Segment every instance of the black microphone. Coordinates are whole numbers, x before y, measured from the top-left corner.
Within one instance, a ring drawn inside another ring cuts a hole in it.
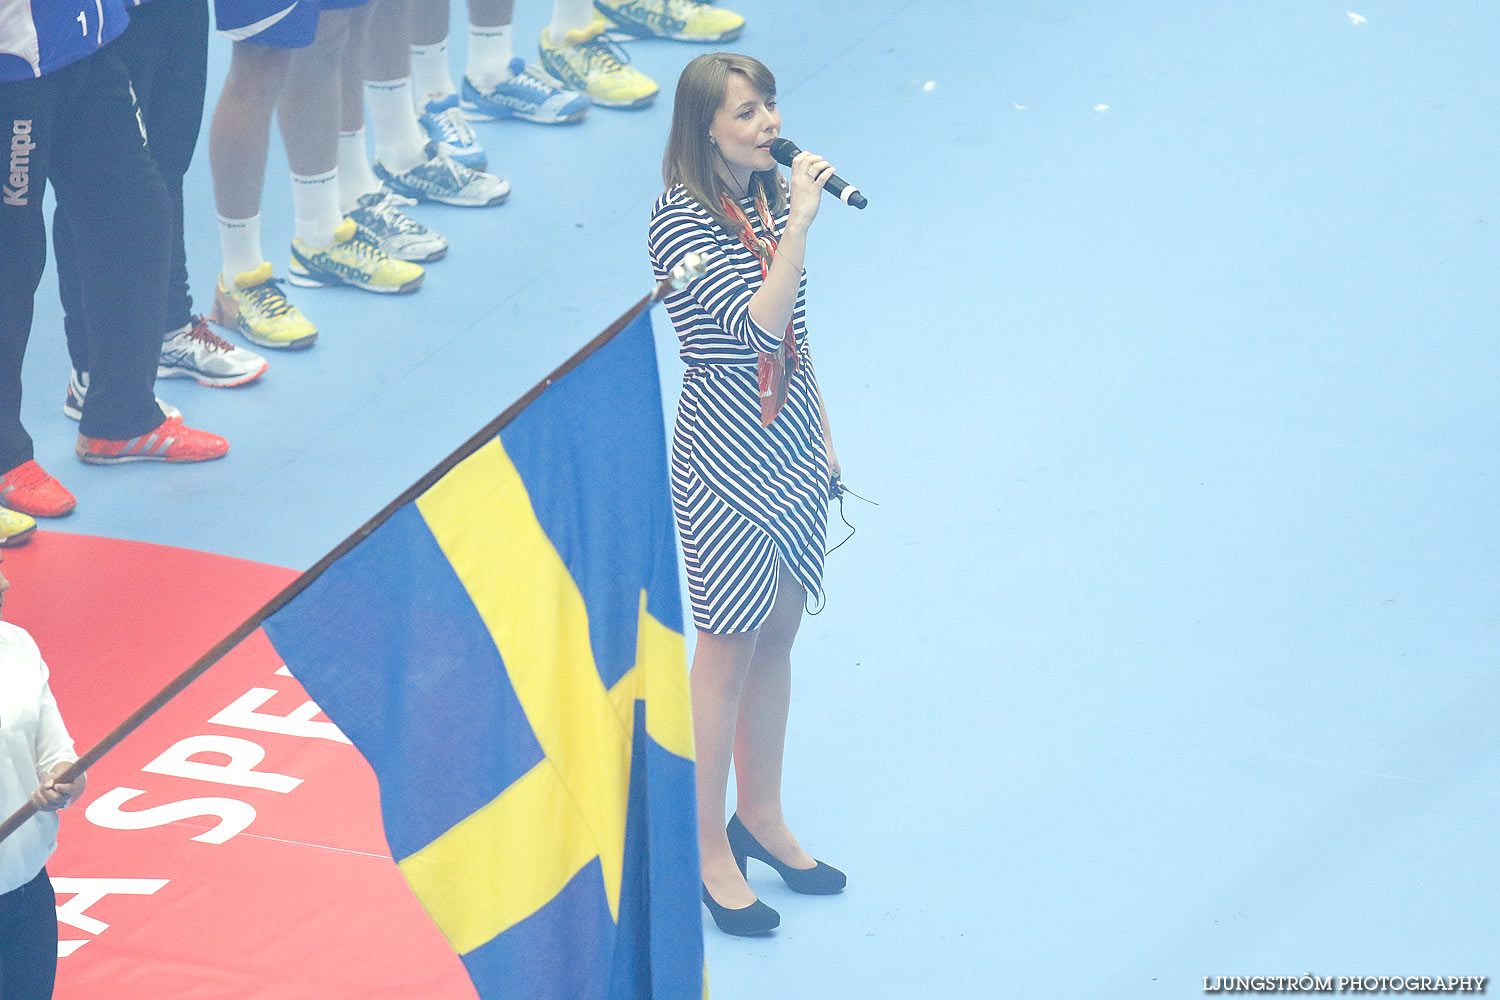
[[[854,187],[835,174],[825,182],[824,188],[845,203],[859,209],[865,208],[868,202],[866,198]],[[795,156],[802,152],[796,144],[787,139],[778,137],[772,140],[769,147],[770,153],[777,162],[785,166],[791,166]]]

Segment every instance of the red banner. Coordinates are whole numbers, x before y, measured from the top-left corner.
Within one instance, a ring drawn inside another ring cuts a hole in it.
[[[472,1000],[476,996],[461,964],[418,905],[385,848],[374,773],[287,673],[259,630],[101,761],[90,773],[86,796],[63,813],[60,848],[48,866],[57,889],[60,923],[58,1000],[182,1000],[255,996],[259,1000],[422,998]],[[51,669],[53,690],[80,752],[93,744],[295,577],[294,571],[205,553],[117,540],[42,532],[27,546],[6,552],[6,618],[31,632]]]

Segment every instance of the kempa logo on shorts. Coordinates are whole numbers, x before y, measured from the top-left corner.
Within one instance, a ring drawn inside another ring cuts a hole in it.
[[[36,147],[35,141],[31,138],[32,120],[14,120],[10,146],[8,184],[0,187],[0,194],[5,205],[27,206],[30,183],[30,154]]]

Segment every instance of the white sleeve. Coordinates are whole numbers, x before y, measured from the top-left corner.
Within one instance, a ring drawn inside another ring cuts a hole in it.
[[[40,661],[42,681],[38,707],[38,730],[36,752],[38,779],[44,779],[56,764],[65,762],[70,763],[77,760],[74,745],[64,723],[48,683],[49,673],[44,661]]]

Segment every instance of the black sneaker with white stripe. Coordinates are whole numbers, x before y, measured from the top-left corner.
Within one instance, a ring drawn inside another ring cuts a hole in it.
[[[428,142],[425,151],[427,159],[406,171],[392,172],[377,160],[373,165],[374,172],[395,194],[425,202],[432,201],[463,207],[487,207],[500,204],[508,198],[511,186],[503,178],[467,167],[448,156],[437,143]]]
[[[383,186],[377,191],[361,196],[356,207],[347,215],[358,225],[361,237],[377,246],[390,257],[412,262],[426,263],[442,259],[448,250],[448,241],[440,234],[406,215],[400,208],[417,204],[415,199],[398,196]]]

